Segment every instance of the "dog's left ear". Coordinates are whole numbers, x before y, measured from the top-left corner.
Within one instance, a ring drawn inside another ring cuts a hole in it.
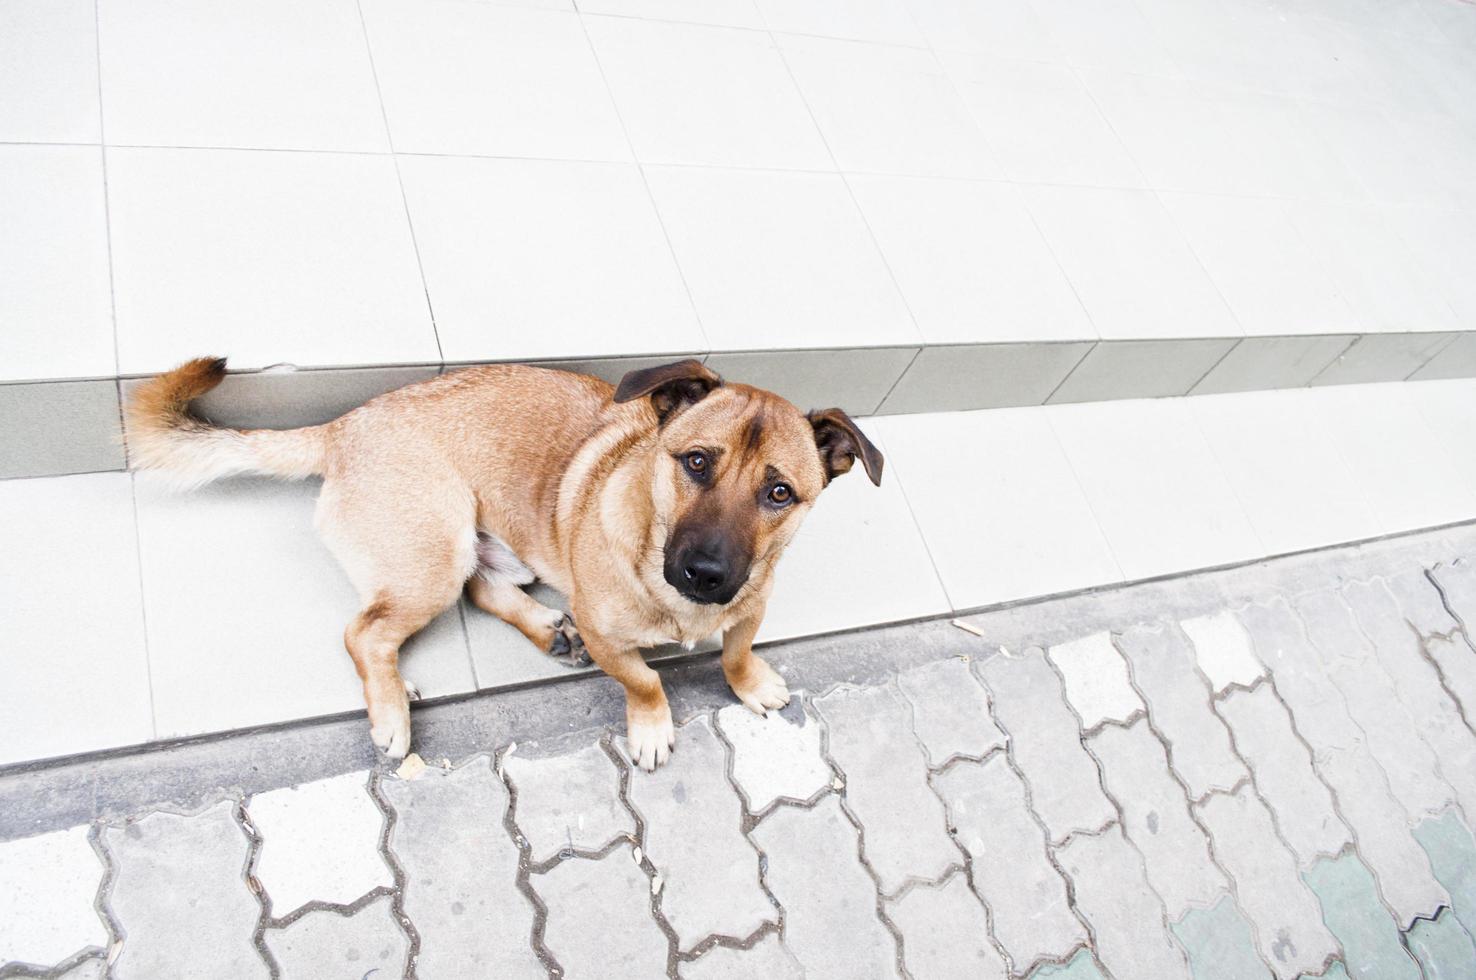
[[[649,395],[660,420],[664,422],[676,410],[699,401],[722,383],[720,377],[694,358],[678,362],[629,372],[622,379],[614,395],[614,403],[625,403]]]
[[[850,470],[856,458],[860,458],[867,476],[873,484],[879,487],[884,463],[883,455],[845,412],[838,408],[810,411],[807,416],[812,425],[819,454],[829,480]]]

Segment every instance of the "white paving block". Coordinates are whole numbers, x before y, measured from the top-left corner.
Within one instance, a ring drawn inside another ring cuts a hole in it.
[[[255,795],[246,809],[262,840],[255,874],[272,901],[272,914],[280,918],[312,900],[346,905],[376,887],[393,885],[392,877],[378,850],[385,819],[366,789],[368,773],[357,772]]]
[[[1221,692],[1233,684],[1248,687],[1265,674],[1265,668],[1256,657],[1249,637],[1240,621],[1232,612],[1227,610],[1216,613],[1182,620],[1180,625],[1193,644],[1200,668],[1208,678],[1214,692]]]
[[[1124,659],[1114,646],[1109,633],[1103,632],[1049,648],[1048,656],[1062,674],[1067,699],[1080,717],[1083,730],[1090,730],[1110,720],[1124,723],[1135,712],[1143,709],[1142,700],[1132,688]]]
[[[107,948],[109,938],[94,905],[104,869],[89,841],[87,825],[0,844],[0,938],[0,965],[13,961],[48,967],[90,946]]]
[[[732,775],[751,812],[760,812],[780,798],[803,801],[830,785],[833,775],[821,752],[821,725],[800,710],[771,711],[765,716],[760,716],[739,703],[718,711],[717,726],[732,748]],[[798,708],[800,693],[792,692],[794,706]]]

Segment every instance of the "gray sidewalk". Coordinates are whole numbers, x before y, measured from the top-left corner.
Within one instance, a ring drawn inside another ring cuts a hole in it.
[[[623,755],[611,682],[586,679],[425,707],[417,725],[425,770],[364,769],[356,719],[0,775],[0,976],[133,977],[855,977],[1216,978],[1264,977],[1447,978],[1476,976],[1476,729],[1476,563],[1476,535],[1469,526],[980,614],[961,628],[939,621],[772,647],[768,654],[803,696],[765,720],[723,700],[715,663],[703,657],[666,669],[681,727],[671,764],[651,775],[632,770]]]

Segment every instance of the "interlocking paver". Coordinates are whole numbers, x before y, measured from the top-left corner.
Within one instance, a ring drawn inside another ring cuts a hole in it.
[[[1435,667],[1422,655],[1419,638],[1403,617],[1396,600],[1382,581],[1349,583],[1343,591],[1361,629],[1370,640],[1376,656],[1392,680],[1396,696],[1403,703],[1414,731],[1430,746],[1438,760],[1439,775],[1453,790],[1466,813],[1476,812],[1476,734],[1465,725],[1457,705],[1443,687]]]
[[[1439,564],[1430,570],[1430,576],[1436,584],[1450,613],[1463,625],[1469,635],[1476,633],[1476,563],[1464,558],[1452,562]]]
[[[928,785],[926,762],[912,733],[910,711],[897,691],[889,685],[863,689],[842,687],[814,702],[829,730],[829,754],[845,776],[846,806],[863,827],[863,851],[885,894],[893,894],[911,879],[936,880],[962,858],[948,837],[946,817],[941,803]]]
[[[717,728],[733,747],[732,771],[734,779],[751,812],[760,812],[781,798],[804,802],[829,786],[833,775],[823,756],[821,725],[804,712],[801,695],[796,692],[791,704],[781,711],[771,711],[762,717],[740,703],[719,710],[716,718]]]
[[[1170,924],[1170,928],[1187,954],[1191,973],[1195,980],[1243,980],[1247,978],[1264,977],[1269,971],[1257,953],[1250,926],[1235,904],[1234,899],[1227,895],[1211,908],[1190,910],[1181,920]]]
[[[108,967],[106,958],[101,956],[82,959],[71,968],[57,975],[57,980],[103,980],[108,974]]]
[[[1435,920],[1419,920],[1407,934],[1409,948],[1419,962],[1426,980],[1469,980],[1476,975],[1476,943],[1450,909],[1443,909]]]
[[[1005,746],[1005,737],[993,720],[986,692],[964,660],[951,658],[901,672],[898,678],[899,686],[912,707],[913,729],[932,766],[940,766],[955,756],[979,758]]]
[[[1470,831],[1455,812],[1447,812],[1439,817],[1425,820],[1415,828],[1414,835],[1424,852],[1428,854],[1435,875],[1449,893],[1449,906],[1468,932],[1476,937],[1476,843]]]
[[[1110,721],[1124,722],[1144,707],[1141,700],[1130,684],[1125,661],[1114,646],[1109,633],[1102,632],[1048,648],[1047,655],[1061,673],[1067,701],[1080,717],[1083,730],[1090,730]]]
[[[1313,647],[1319,651],[1325,670],[1342,693],[1351,718],[1364,734],[1368,748],[1387,774],[1391,790],[1413,817],[1438,813],[1453,797],[1453,791],[1437,775],[1438,764],[1431,747],[1420,738],[1404,706],[1389,694],[1399,688],[1386,672],[1340,596],[1332,591],[1319,591],[1298,597],[1294,605],[1303,620]]]
[[[452,770],[428,769],[413,781],[385,778],[380,789],[396,815],[387,844],[404,872],[404,910],[421,935],[417,971],[424,977],[468,975],[508,978],[547,976],[531,947],[534,907],[517,886],[519,854],[503,823],[508,807],[508,792],[486,756],[480,756]]]
[[[619,769],[597,743],[572,752],[540,759],[513,754],[505,755],[502,765],[517,795],[516,824],[530,845],[531,859],[536,863],[547,861],[566,848],[590,852],[598,851],[620,837],[635,835],[635,822],[619,798]]]
[[[1227,730],[1210,708],[1210,690],[1197,671],[1195,653],[1184,634],[1172,623],[1131,628],[1119,637],[1119,645],[1130,665],[1132,679],[1146,700],[1150,722],[1167,743],[1172,768],[1183,781],[1194,799],[1215,789],[1228,790],[1248,774],[1232,750]]]
[[[1104,975],[1088,950],[1082,950],[1070,958],[1066,963],[1059,965],[1043,965],[1030,974],[1030,980],[1105,980]]]
[[[347,905],[377,887],[393,885],[392,873],[378,851],[385,820],[367,790],[368,773],[357,772],[255,795],[247,804],[247,814],[262,838],[255,873],[270,900],[272,916],[280,918],[313,900]]]
[[[1080,835],[1058,850],[1058,860],[1073,882],[1076,907],[1091,925],[1097,957],[1115,977],[1189,978],[1187,963],[1166,930],[1163,906],[1158,896],[1150,889],[1139,854],[1122,834],[1118,825],[1098,835]]]
[[[108,935],[94,905],[104,870],[88,839],[87,825],[0,843],[0,961],[0,966],[13,961],[45,968],[68,958],[88,947],[107,948]]]
[[[1225,610],[1213,614],[1181,620],[1180,625],[1193,646],[1197,663],[1216,693],[1223,692],[1232,685],[1250,687],[1265,674],[1265,668],[1256,658],[1244,628],[1232,612]]]
[[[779,980],[804,980],[804,970],[776,933],[768,933],[750,949],[742,950],[716,945],[696,961],[682,964],[678,971],[683,980],[750,980],[756,978]]]
[[[766,884],[785,911],[785,942],[812,980],[852,980],[856,977],[897,977],[895,941],[878,916],[876,888],[860,862],[856,831],[843,814],[837,797],[826,796],[810,810],[782,807],[770,814],[750,832],[767,858]]]
[[[1449,635],[1459,629],[1459,624],[1446,607],[1440,591],[1422,567],[1393,570],[1383,576],[1383,580],[1399,605],[1403,618],[1421,636]]]
[[[776,920],[778,915],[759,884],[759,856],[741,831],[743,815],[740,800],[726,778],[726,752],[706,717],[699,717],[683,725],[679,733],[682,749],[664,766],[629,782],[630,802],[645,821],[645,853],[663,879],[662,909],[685,951],[713,933],[740,939],[755,933],[765,922]]]
[[[1324,921],[1344,949],[1344,962],[1350,975],[1359,980],[1420,980],[1419,968],[1401,943],[1398,928],[1381,902],[1372,876],[1356,855],[1349,853],[1333,859],[1320,859],[1302,876],[1322,905]]]
[[[244,978],[267,977],[270,971],[251,942],[261,909],[244,880],[249,841],[233,816],[234,804],[225,800],[195,816],[183,816],[160,812],[103,832],[103,841],[117,868],[108,903],[126,935],[122,949],[114,964],[114,974],[122,980],[183,976]]]
[[[889,906],[889,917],[901,932],[904,963],[913,980],[954,977],[1007,980],[1008,971],[1003,959],[990,942],[985,910],[969,887],[961,871],[939,887],[917,887]]]
[[[1476,724],[1476,654],[1463,637],[1434,637],[1426,640],[1426,648],[1431,658],[1439,668],[1443,684],[1461,707],[1461,712],[1468,725]]]
[[[1087,939],[1086,931],[1070,910],[1065,882],[1048,857],[1046,836],[1029,811],[1024,785],[1003,756],[996,756],[983,763],[960,763],[933,778],[934,784],[946,804],[958,840],[972,856],[975,885],[992,912],[995,937],[1012,960],[1017,972],[1039,959],[1062,956]]]
[[[1476,636],[1476,566],[1466,560],[1452,564],[1440,565],[1430,570],[1429,577],[1439,588],[1438,594],[1442,599],[1441,606],[1463,632],[1441,640],[1432,640],[1428,645],[1431,656],[1440,667],[1446,686],[1460,702],[1469,723],[1476,723],[1476,650],[1472,649],[1471,642]],[[1412,589],[1399,597],[1407,612],[1415,605],[1407,597],[1409,593],[1419,594]],[[1439,623],[1432,612],[1428,618]]]
[[[1387,790],[1387,779],[1348,716],[1340,696],[1321,670],[1291,607],[1280,599],[1247,607],[1242,614],[1260,657],[1272,670],[1277,690],[1290,709],[1295,727],[1313,747],[1315,772],[1332,791],[1342,817],[1357,839],[1359,852],[1373,871],[1387,902],[1403,927],[1419,916],[1429,916],[1449,898],[1430,870],[1430,862],[1411,835],[1406,811]]]
[[[1081,744],[1077,719],[1065,702],[1060,682],[1039,648],[1032,648],[1017,656],[1002,653],[983,664],[984,678],[993,695],[996,718],[1009,737],[1012,757],[1030,784],[1031,805],[1047,827],[1052,841],[1059,842],[1075,831],[1094,831],[1116,815],[1101,789],[1096,765]]]
[[[1207,839],[1191,815],[1182,787],[1171,776],[1162,744],[1150,733],[1146,721],[1140,719],[1127,729],[1109,725],[1089,740],[1089,746],[1101,763],[1106,787],[1121,809],[1125,833],[1142,853],[1148,881],[1163,900],[1169,919],[1176,919],[1191,907],[1207,907],[1229,888],[1224,876],[1212,862]]]
[[[1219,863],[1229,872],[1236,886],[1237,903],[1252,924],[1261,956],[1283,980],[1305,972],[1319,972],[1327,958],[1337,953],[1337,944],[1323,923],[1317,901],[1299,878],[1295,861],[1276,838],[1270,814],[1248,788],[1243,786],[1233,794],[1212,794],[1199,807],[1201,819],[1211,836]]]
[[[668,943],[650,912],[650,882],[628,847],[618,847],[601,859],[573,858],[561,862],[545,873],[532,876],[532,885],[549,909],[545,932],[545,946],[563,968],[567,980],[618,978],[659,977],[666,974]]]
[[[1292,728],[1291,719],[1272,686],[1266,684],[1252,691],[1233,691],[1217,705],[1216,709],[1229,725],[1238,751],[1253,772],[1257,789],[1276,818],[1278,828],[1304,868],[1319,856],[1337,854],[1352,840],[1347,829],[1335,811],[1331,794],[1315,773],[1311,756]]]
[[[371,902],[350,917],[333,911],[310,912],[284,928],[268,930],[263,939],[279,964],[282,980],[324,980],[335,977],[365,977],[376,974],[387,978],[404,975],[409,948],[408,940],[393,916],[390,896],[383,896]],[[426,970],[426,976],[439,975]]]

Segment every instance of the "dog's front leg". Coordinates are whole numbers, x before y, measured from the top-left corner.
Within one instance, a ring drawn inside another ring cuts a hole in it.
[[[790,701],[786,680],[763,659],[752,652],[752,643],[763,617],[764,609],[760,607],[753,615],[739,622],[724,632],[723,639],[722,665],[727,682],[742,703],[762,716],[770,709],[781,708]]]
[[[626,694],[627,738],[630,759],[646,771],[652,771],[668,759],[675,737],[672,715],[658,674],[644,660],[637,649],[616,644],[585,627],[582,631],[586,649],[595,663],[624,687]],[[583,623],[592,621],[594,616],[578,616]]]

